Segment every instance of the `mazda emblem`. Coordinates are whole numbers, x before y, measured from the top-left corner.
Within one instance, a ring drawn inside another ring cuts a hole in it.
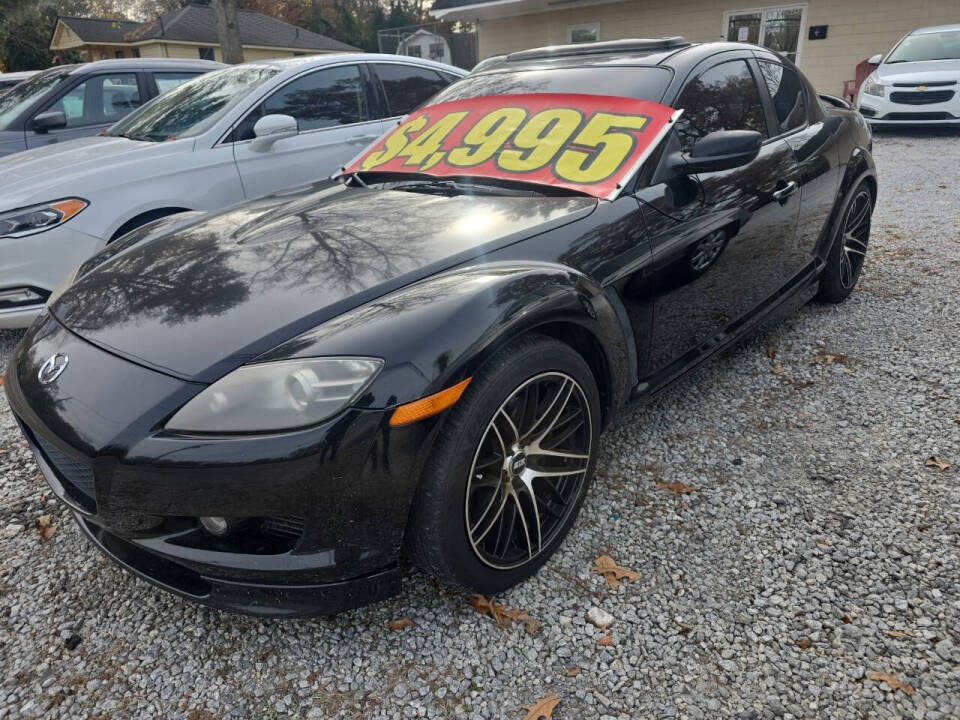
[[[68,355],[61,353],[56,353],[46,360],[40,368],[38,372],[38,379],[43,384],[49,384],[56,380],[62,373],[66,367],[69,361]]]

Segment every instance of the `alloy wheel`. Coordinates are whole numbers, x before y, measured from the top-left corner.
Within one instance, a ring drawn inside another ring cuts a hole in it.
[[[722,228],[711,233],[706,237],[700,240],[696,245],[690,261],[691,269],[697,272],[704,270],[714,262],[723,250],[726,239],[726,233]]]
[[[840,280],[843,287],[848,290],[852,288],[858,277],[864,261],[870,232],[871,218],[871,199],[868,191],[862,190],[853,200],[847,214],[843,229],[842,242],[842,249],[840,257]]]
[[[491,568],[507,570],[531,561],[550,545],[576,504],[589,467],[593,437],[589,403],[581,386],[569,375],[559,372],[546,372],[530,378],[512,392],[500,406],[487,426],[475,452],[466,490],[465,519],[469,542],[479,559]]]

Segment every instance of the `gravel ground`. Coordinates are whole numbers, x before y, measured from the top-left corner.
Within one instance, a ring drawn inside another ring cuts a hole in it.
[[[166,595],[120,571],[90,547],[51,499],[6,406],[0,407],[0,668],[0,717],[173,718],[280,717],[524,717],[524,706],[556,695],[554,718],[960,718],[960,355],[956,348],[960,331],[960,146],[955,135],[885,134],[878,137],[876,151],[882,186],[868,261],[857,292],[841,307],[811,306],[704,366],[654,402],[628,413],[604,436],[596,484],[560,553],[532,580],[496,599],[542,623],[532,636],[518,623],[503,628],[425,576],[411,571],[398,598],[332,618],[273,623],[222,614]],[[640,577],[612,592],[589,566],[605,551]],[[614,616],[608,646],[584,615],[595,606]],[[42,542],[34,521],[49,512],[58,527],[52,540]],[[872,673],[892,673],[909,687],[895,691]],[[8,355],[18,333],[0,333],[0,361]],[[657,488],[658,481],[692,486],[687,494]],[[924,465],[932,455],[954,463],[945,471]],[[414,624],[394,631],[387,624],[404,617]]]

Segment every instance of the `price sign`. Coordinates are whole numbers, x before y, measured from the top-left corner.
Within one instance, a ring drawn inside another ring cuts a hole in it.
[[[680,113],[656,102],[612,96],[543,93],[476,97],[432,105],[411,114],[346,166],[340,174],[362,171],[421,174],[444,177],[480,177],[509,179],[570,188],[602,198],[614,198],[621,184],[639,167]]]

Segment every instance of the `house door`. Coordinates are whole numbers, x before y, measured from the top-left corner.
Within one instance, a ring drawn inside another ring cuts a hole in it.
[[[799,60],[800,40],[805,24],[806,5],[758,8],[741,11],[726,12],[724,16],[724,32],[727,40],[753,43],[781,53],[796,64]]]

